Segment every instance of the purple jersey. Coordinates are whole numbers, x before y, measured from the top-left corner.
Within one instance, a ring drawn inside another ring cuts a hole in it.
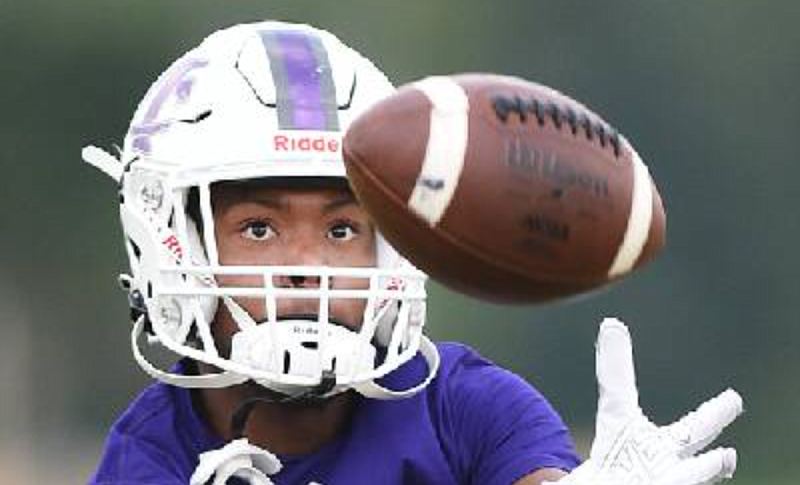
[[[508,485],[541,467],[552,467],[570,471],[579,461],[565,425],[541,394],[519,377],[487,361],[465,346],[456,344],[437,344],[442,360],[438,375],[427,388],[411,398],[389,401],[358,398],[353,418],[349,427],[315,453],[306,455],[278,455],[284,469],[270,478],[278,485],[305,485],[313,481],[325,485],[475,484],[490,485]],[[186,485],[197,464],[199,453],[224,446],[224,442],[213,434],[194,411],[189,390],[158,383],[147,388],[112,427],[101,462],[90,484]],[[427,364],[418,356],[379,382],[391,388],[406,388],[424,378]]]

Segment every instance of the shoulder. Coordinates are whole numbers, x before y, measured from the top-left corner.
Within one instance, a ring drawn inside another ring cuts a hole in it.
[[[140,483],[184,483],[195,465],[199,453],[214,446],[216,440],[205,427],[194,412],[189,390],[160,383],[156,383],[149,386],[138,395],[112,426],[105,443],[103,455],[91,484],[120,483],[134,479]]]
[[[188,391],[170,386],[162,383],[154,383],[143,390],[131,403],[111,428],[111,432],[119,435],[145,438],[154,433],[163,434],[164,425],[172,423],[185,401],[190,402],[190,398],[182,399],[181,394]]]
[[[102,456],[94,476],[90,482],[92,485],[132,483],[134,481],[141,483],[170,483],[173,479],[176,484],[180,477],[167,470],[171,461],[170,451],[163,446],[165,429],[169,429],[176,405],[176,399],[169,387],[163,384],[153,384],[140,393],[113,425],[107,437]]]
[[[436,343],[442,360],[437,378],[437,386],[443,391],[469,398],[475,397],[482,398],[491,398],[494,393],[502,392],[505,398],[521,393],[527,398],[535,397],[540,398],[540,393],[529,383],[513,372],[498,365],[491,360],[481,355],[474,349],[464,344],[451,342]]]
[[[440,366],[437,378],[441,377],[448,378],[454,375],[458,376],[465,373],[481,372],[492,368],[497,369],[501,369],[495,363],[479,354],[476,350],[465,344],[456,342],[438,342],[435,344],[439,353],[440,359]]]
[[[465,420],[469,427],[475,427],[482,423],[494,426],[504,423],[515,425],[524,420],[543,424],[549,422],[563,427],[562,420],[543,394],[529,382],[515,373],[498,365],[468,346],[460,343],[438,343],[441,359],[441,367],[431,387],[432,395],[428,398],[438,401]]]
[[[461,470],[481,484],[510,483],[536,470],[549,467],[568,470],[577,465],[578,461],[567,428],[556,411],[537,389],[518,375],[496,364],[469,347],[461,344],[445,343],[437,345],[443,361],[428,400],[438,410],[433,413],[444,433]]]

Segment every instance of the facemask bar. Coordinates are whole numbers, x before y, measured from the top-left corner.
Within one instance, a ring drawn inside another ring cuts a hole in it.
[[[279,299],[317,299],[320,305],[317,320],[309,322],[307,327],[319,330],[317,358],[321,369],[338,350],[334,346],[336,338],[324,332],[331,330],[352,333],[352,338],[370,346],[377,326],[392,304],[400,306],[386,351],[386,357],[374,367],[359,369],[338,376],[337,385],[354,387],[358,383],[368,381],[386,374],[407,360],[402,358],[408,353],[415,354],[419,346],[422,322],[411,319],[412,307],[422,304],[425,294],[423,286],[424,275],[410,271],[405,274],[370,268],[325,268],[321,270],[305,266],[262,267],[258,266],[214,267],[185,267],[174,265],[161,269],[165,274],[182,275],[189,281],[196,275],[260,275],[263,287],[202,287],[164,286],[156,289],[156,298],[177,299],[195,299],[199,297],[213,297],[223,299],[230,308],[239,306],[233,298],[259,298],[269,301],[267,308],[275,308]],[[313,376],[290,376],[265,369],[251,368],[220,358],[204,344],[204,349],[195,349],[171,340],[163,331],[157,314],[153,322],[153,328],[161,343],[174,352],[256,380],[299,386],[309,386],[318,383]],[[362,299],[367,302],[360,329],[346,330],[328,321],[331,302],[339,299]],[[278,288],[270,284],[276,277],[288,275],[320,276],[319,288]],[[267,319],[256,325],[271,333],[271,342],[281,342],[286,336],[277,334],[288,322],[278,321],[276,312],[267,310]],[[331,283],[338,277],[365,278],[371,287],[362,289],[337,289]],[[249,314],[244,315],[231,311],[242,332],[253,329],[255,322]],[[382,278],[399,278],[405,282],[405,288],[389,289],[378,288]],[[353,360],[358,361],[363,355],[365,346],[355,346]],[[211,324],[201,314],[198,327],[207,327]],[[182,278],[167,278],[172,281],[184,281]]]
[[[339,298],[363,298],[367,302],[357,339],[362,344],[370,343],[384,321],[395,322],[390,329],[385,358],[376,368],[341,377],[329,395],[351,388],[369,397],[388,399],[407,397],[425,387],[435,375],[440,360],[434,345],[420,332],[424,321],[425,275],[413,269],[408,270],[363,268],[326,268],[320,289],[276,289],[272,283],[274,274],[265,274],[262,267],[222,267],[217,264],[216,242],[212,236],[207,244],[213,256],[213,264],[208,264],[199,234],[185,212],[187,187],[199,187],[200,211],[205,217],[204,234],[213,234],[213,215],[208,182],[174,184],[176,176],[165,162],[159,162],[161,168],[155,172],[154,161],[138,160],[137,168],[164,182],[164,198],[171,211],[167,219],[163,213],[148,215],[148,209],[132,203],[131,196],[122,205],[122,215],[127,237],[137,234],[139,243],[149,240],[148,253],[162,255],[147,261],[128,247],[134,277],[131,281],[141,290],[143,282],[148,281],[154,286],[147,301],[153,332],[152,339],[178,355],[209,363],[221,369],[221,373],[196,376],[178,375],[163,371],[150,364],[141,352],[138,341],[146,326],[146,315],[136,319],[131,334],[134,357],[144,370],[157,379],[183,387],[227,387],[252,379],[292,386],[312,386],[316,383],[305,379],[293,379],[246,367],[221,357],[210,333],[210,325],[217,300],[234,297],[236,293],[264,298],[266,302],[293,295],[289,292],[300,292],[299,298],[321,298],[324,308],[329,308],[331,300]],[[405,390],[388,390],[373,382],[410,359],[418,349],[429,365],[429,374],[422,383]],[[164,299],[183,298],[179,314],[193,321],[199,342],[190,344],[169,333],[155,302]],[[261,273],[264,285],[259,288],[222,289],[215,286],[213,277],[227,271]],[[122,170],[117,170],[117,159],[103,152],[103,159],[96,155],[102,150],[91,148],[84,153],[88,163],[96,166],[119,182],[122,178]],[[329,282],[338,275],[358,276],[369,279],[369,290],[336,290]],[[272,270],[302,273],[315,270],[306,266],[276,268]],[[173,238],[180,242],[179,251],[165,251],[165,241]],[[275,303],[267,306],[268,320],[277,321]],[[385,286],[386,281],[403,281],[402,287]],[[361,354],[367,345],[356,346],[356,354]],[[212,174],[205,173],[206,180],[220,180]],[[253,179],[258,177],[258,169],[253,168]],[[269,325],[275,332],[281,327]],[[315,324],[326,323],[320,318]],[[126,218],[133,220],[126,226]]]
[[[191,307],[201,348],[204,358],[193,357],[231,372],[278,384],[307,385],[311,380],[298,377],[293,381],[291,376],[274,374],[275,362],[269,369],[248,367],[221,357],[209,330],[213,315],[200,311],[198,302],[211,300],[224,302],[242,332],[251,330],[258,325],[266,325],[270,334],[269,342],[282,342],[282,322],[278,322],[278,299],[315,299],[318,303],[316,325],[322,329],[334,327],[330,319],[331,302],[342,299],[360,299],[366,301],[360,329],[351,331],[357,342],[352,359],[358,361],[367,357],[366,349],[371,349],[379,326],[388,324],[390,338],[384,344],[384,358],[374,366],[337,375],[341,386],[379,377],[412,357],[417,350],[421,333],[413,330],[422,326],[422,321],[409,322],[412,306],[424,305],[424,275],[413,269],[398,273],[397,269],[311,267],[307,266],[219,266],[210,183],[203,181],[192,186],[197,188],[199,209],[203,228],[201,236],[184,210],[190,186],[185,185],[169,190],[174,218],[172,230],[179,235],[185,256],[159,268],[163,284],[154,289],[159,298],[177,300],[182,308]],[[331,360],[340,358],[330,342],[337,340],[323,330],[318,342],[317,367],[324,368]],[[277,288],[274,283],[281,276],[319,277],[319,288]],[[260,324],[234,301],[240,298],[263,299],[266,320]],[[258,276],[262,286],[238,287],[220,287],[215,283],[218,276]],[[368,287],[360,289],[338,289],[333,283],[337,278],[363,279]],[[172,350],[182,355],[186,342],[169,342],[176,345]],[[383,319],[393,308],[394,312],[392,319]],[[166,346],[167,335],[158,338]],[[191,285],[181,283],[191,281],[203,283]],[[389,280],[395,283],[395,289],[390,289]]]

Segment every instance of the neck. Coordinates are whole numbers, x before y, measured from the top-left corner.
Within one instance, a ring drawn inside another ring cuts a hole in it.
[[[352,392],[346,392],[318,402],[259,402],[251,411],[243,433],[251,443],[277,454],[306,454],[314,452],[333,439],[347,425],[355,400]],[[258,396],[270,396],[271,392],[253,383],[248,383],[228,388],[220,389],[201,389],[194,391],[194,402],[199,413],[215,433],[227,441],[234,439],[231,428],[231,418],[245,400]]]

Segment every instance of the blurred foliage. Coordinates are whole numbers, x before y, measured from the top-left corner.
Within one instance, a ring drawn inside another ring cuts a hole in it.
[[[136,103],[166,65],[213,30],[235,23],[268,18],[302,21],[327,28],[371,58],[399,84],[436,72],[489,71],[518,75],[556,87],[595,108],[634,142],[656,179],[668,211],[668,247],[660,259],[644,271],[598,294],[548,306],[507,308],[467,299],[432,285],[430,331],[435,338],[462,340],[529,379],[549,396],[570,424],[590,436],[594,413],[593,341],[597,323],[604,315],[618,315],[632,326],[643,406],[659,421],[669,421],[730,385],[744,394],[748,412],[721,439],[740,448],[739,483],[787,483],[800,475],[793,444],[800,429],[799,328],[794,320],[800,309],[798,182],[800,175],[800,55],[800,2],[725,0],[651,2],[554,0],[405,2],[205,0],[52,2],[4,0],[0,5],[0,160],[3,176],[0,194],[0,316],[8,332],[0,350],[28,345],[13,387],[27,396],[17,406],[8,392],[0,397],[11,421],[26,418],[33,441],[53,430],[100,435],[146,381],[129,356],[126,298],[115,287],[115,275],[125,267],[113,187],[109,180],[80,162],[79,149],[89,141],[107,147],[120,141]]]

